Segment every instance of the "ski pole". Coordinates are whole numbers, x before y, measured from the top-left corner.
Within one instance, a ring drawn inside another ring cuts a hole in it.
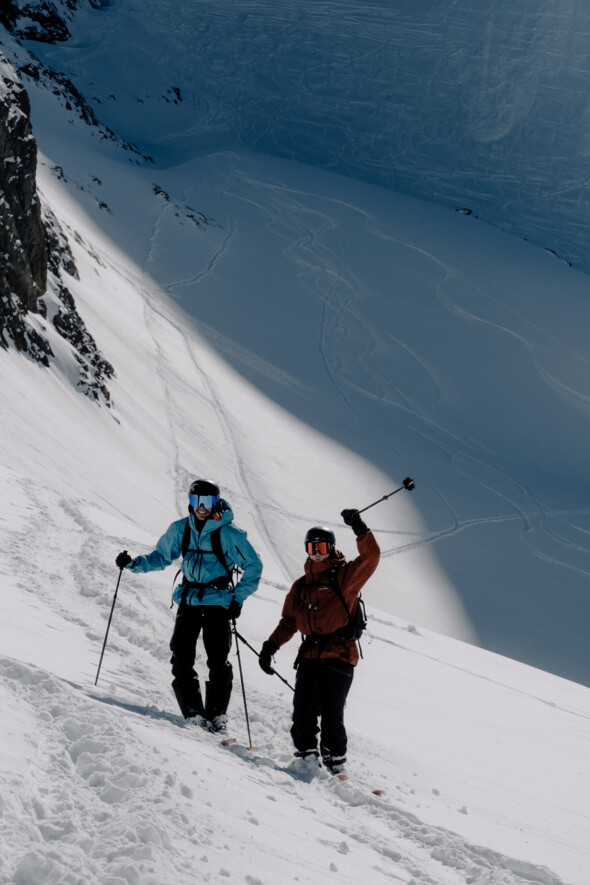
[[[246,697],[244,681],[241,661],[241,657],[239,649],[239,635],[237,631],[235,617],[232,621],[233,632],[236,638],[236,652],[237,656],[241,683],[245,715],[248,737],[249,745],[248,749],[252,749],[252,741],[251,736],[248,711]]]
[[[97,685],[108,636],[118,591],[123,571],[122,567],[119,572],[119,573],[114,596],[107,626],[105,637],[103,644],[99,663],[95,681],[95,686]],[[122,552],[127,553],[127,550]]]
[[[391,497],[391,496],[404,489],[410,491],[415,489],[415,484],[414,480],[407,476],[403,481],[402,485],[398,488],[369,505],[358,512],[362,513],[369,509],[373,507],[377,504]]]
[[[245,638],[240,635],[236,630],[236,637],[240,639],[258,658],[260,657],[259,653],[249,644]],[[293,686],[273,668],[273,674],[279,678],[282,682],[294,692],[295,690]]]

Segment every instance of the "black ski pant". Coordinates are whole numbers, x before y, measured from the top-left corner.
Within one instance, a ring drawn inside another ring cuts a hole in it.
[[[303,657],[299,663],[296,676],[291,734],[296,750],[302,754],[312,751],[317,751],[317,736],[320,732],[320,753],[326,762],[337,758],[343,760],[346,756],[347,736],[344,724],[344,710],[346,699],[352,683],[355,668],[350,663],[335,659],[326,658],[310,659]],[[321,718],[321,726],[317,725]]]
[[[221,606],[191,606],[181,603],[178,609],[173,633],[170,644],[173,680],[172,684],[181,712],[185,718],[197,715],[203,716],[211,721],[215,716],[226,713],[232,691],[233,673],[231,663],[227,660],[232,644],[232,635],[226,609]],[[201,631],[206,654],[209,678],[206,684],[205,703],[203,700],[198,676],[194,668],[197,641]]]

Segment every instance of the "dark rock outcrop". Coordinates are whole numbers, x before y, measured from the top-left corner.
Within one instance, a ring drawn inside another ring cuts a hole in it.
[[[94,399],[110,407],[112,405],[110,393],[106,382],[115,375],[113,366],[105,359],[99,350],[95,341],[78,312],[74,298],[64,282],[64,274],[79,280],[77,268],[66,236],[49,207],[45,206],[43,211],[48,249],[49,286],[58,306],[52,318],[53,327],[73,348],[75,359],[79,367],[79,378],[77,385],[82,392]]]
[[[0,253],[2,260],[2,270],[0,276],[0,345],[7,346],[7,336],[13,340],[17,348],[28,353],[47,365],[51,350],[49,343],[33,330],[26,331],[26,312],[39,313],[39,300],[46,290],[48,257],[45,230],[41,216],[41,208],[36,189],[36,146],[31,129],[29,100],[26,91],[18,81],[12,68],[0,54]]]
[[[63,275],[78,278],[75,262],[66,237],[57,220],[48,207],[42,208],[36,188],[36,169],[37,151],[30,121],[30,107],[28,97],[13,68],[0,52],[0,347],[8,348],[11,342],[21,352],[45,366],[49,366],[54,355],[49,341],[36,327],[46,328],[46,324],[31,321],[34,314],[47,321],[48,310],[43,298],[49,287],[57,306],[51,319],[54,329],[72,346],[72,356],[80,368],[78,387],[87,395],[110,406],[111,402],[106,381],[114,375],[114,368],[102,355],[77,310],[73,297],[64,282]]]
[[[5,0],[0,18],[0,22],[19,38],[53,43],[64,41],[70,37],[70,33],[64,20],[64,16],[60,14],[55,3],[45,0],[33,0],[18,8],[12,0]],[[77,5],[77,0],[66,0],[59,6],[64,6],[66,10],[74,10]]]
[[[70,36],[67,21],[81,4],[79,0],[35,0],[17,5],[11,0],[2,0],[2,5],[0,9],[0,23],[10,31],[19,39],[32,40],[50,43],[62,42],[68,40]],[[96,9],[107,8],[110,4],[110,0],[85,0]]]

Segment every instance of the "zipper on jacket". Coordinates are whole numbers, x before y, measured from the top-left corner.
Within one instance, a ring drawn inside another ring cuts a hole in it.
[[[191,575],[190,579],[197,583],[201,583],[200,579],[205,555],[211,554],[215,556],[215,550],[205,550],[200,547],[200,543],[202,536],[202,532],[196,532],[196,548],[188,551],[186,559],[188,559],[190,553],[190,569]],[[246,558],[238,551],[244,560]],[[192,534],[195,534],[194,529]]]
[[[200,533],[197,538],[197,548],[193,550],[188,551],[187,558],[190,553],[190,578],[197,583],[200,583],[199,579],[202,565],[203,552],[200,548],[199,541],[200,543]]]
[[[308,633],[311,634],[315,633],[314,627],[314,623],[312,623],[312,619],[317,625],[317,603],[315,606],[312,604],[311,587],[308,591],[307,614],[307,619],[309,628]]]

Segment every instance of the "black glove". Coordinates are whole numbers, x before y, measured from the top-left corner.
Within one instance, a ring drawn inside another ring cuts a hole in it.
[[[271,661],[272,657],[278,649],[275,643],[267,639],[263,644],[259,656],[259,665],[263,671],[269,675],[274,675],[274,670]]]
[[[346,509],[341,512],[341,515],[345,524],[351,527],[356,535],[361,535],[369,531],[368,527],[362,519],[357,509]]]
[[[127,551],[123,551],[117,556],[115,561],[118,568],[123,570],[128,564],[132,562],[132,558]]]
[[[228,620],[232,620],[237,619],[240,615],[242,609],[242,605],[233,598],[227,610]]]

